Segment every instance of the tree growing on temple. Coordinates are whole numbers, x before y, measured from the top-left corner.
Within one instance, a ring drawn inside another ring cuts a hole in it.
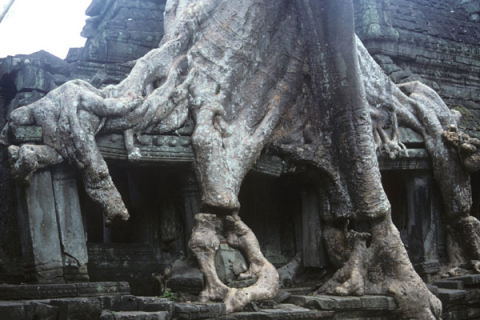
[[[229,312],[240,310],[250,301],[273,298],[279,288],[277,271],[263,256],[254,233],[240,220],[238,195],[243,179],[262,151],[268,149],[310,165],[325,182],[330,211],[324,216],[327,250],[338,271],[319,291],[339,295],[387,294],[394,296],[405,318],[440,319],[441,304],[428,290],[413,268],[399,234],[392,222],[390,206],[381,183],[376,151],[385,151],[392,157],[406,150],[398,140],[398,124],[409,127],[423,136],[443,198],[450,227],[449,235],[452,251],[451,260],[480,259],[478,242],[480,229],[477,220],[469,216],[471,197],[468,170],[478,168],[477,141],[460,145],[466,157],[448,146],[457,143],[456,118],[434,91],[418,82],[396,86],[387,78],[355,37],[353,23],[353,7],[350,0],[201,0],[168,0],[165,14],[165,35],[159,46],[138,60],[130,75],[119,84],[98,89],[83,81],[70,81],[34,104],[12,111],[9,126],[42,125],[44,145],[9,146],[13,176],[27,184],[34,170],[67,160],[77,167],[82,174],[87,193],[103,210],[109,223],[116,215],[128,220],[128,213],[113,182],[95,141],[95,136],[100,133],[123,132],[130,160],[138,159],[141,155],[133,141],[142,133],[167,133],[182,127],[190,113],[196,123],[192,138],[195,154],[195,169],[202,193],[203,214],[197,214],[189,246],[197,258],[206,281],[206,288],[200,295],[201,300],[224,300]],[[240,289],[230,288],[218,280],[213,259],[222,240],[244,252],[250,267],[241,277],[257,277],[257,282],[250,287]],[[366,222],[371,229],[367,234],[348,230],[349,221]],[[388,135],[384,129],[390,125],[393,135]]]

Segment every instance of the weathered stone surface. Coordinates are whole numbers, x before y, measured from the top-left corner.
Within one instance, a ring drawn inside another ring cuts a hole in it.
[[[42,299],[64,297],[73,296],[77,296],[77,289],[75,285],[71,284],[44,284],[40,285],[0,285],[0,300],[10,300],[33,299]]]
[[[298,305],[321,310],[357,310],[363,307],[367,309],[372,308],[372,310],[376,308],[384,308],[381,310],[389,310],[394,307],[389,297],[379,296],[378,297],[372,296],[366,296],[364,300],[360,300],[364,298],[348,296],[349,297],[344,297],[329,295],[315,295],[313,296],[294,296],[290,297],[289,302]]]
[[[452,311],[449,311],[444,313],[442,319],[447,320],[461,320],[472,319],[476,319],[480,318],[480,308],[470,308],[466,309]]]
[[[107,309],[114,312],[123,311],[135,311],[139,310],[139,305],[138,301],[136,297],[131,295],[118,295],[114,296],[99,296],[102,305],[102,309]],[[141,311],[147,311],[146,309]]]
[[[18,92],[15,96],[10,102],[6,111],[9,112],[19,107],[27,105],[36,101],[45,96],[45,93],[37,90],[31,90],[33,91],[22,92]],[[9,84],[12,85],[14,84]]]
[[[90,283],[80,283],[76,284],[78,291],[78,296],[91,296],[123,294],[130,294],[130,287],[128,282],[94,282]]]
[[[231,247],[227,244],[220,244],[219,250],[217,252],[215,259],[215,265],[217,273],[219,278],[223,283],[227,284],[236,280],[239,274],[247,271],[248,269],[247,263],[244,257],[241,252]]]
[[[171,277],[167,281],[166,285],[174,292],[185,292],[198,294],[202,291],[204,286],[204,282],[203,275],[198,268],[193,266],[188,261],[176,260],[172,267],[172,272]]]
[[[108,243],[104,244],[100,243],[89,243],[88,247],[89,265],[88,263],[90,277],[91,281],[100,281],[104,280],[115,281],[122,281],[128,278],[129,293],[141,295],[156,295],[163,294],[163,292],[153,291],[153,274],[162,270],[162,266],[157,259],[154,250],[151,245],[134,243]],[[165,256],[166,263],[171,263],[172,258]],[[99,223],[102,229],[102,222],[100,218]]]
[[[333,318],[334,312],[332,311],[312,311],[306,308],[296,306],[292,304],[281,304],[276,306],[272,309],[261,309],[257,312],[241,312],[230,314],[230,315],[218,318],[224,320],[246,320],[281,319],[289,320],[302,319],[329,319]]]
[[[138,310],[141,311],[151,312],[156,311],[165,311],[172,312],[174,307],[174,302],[170,300],[165,298],[149,297],[136,297],[136,298],[138,302]]]
[[[11,176],[8,161],[8,156],[6,148],[0,148],[0,235],[0,283],[18,283],[25,282],[24,273],[25,275],[24,262],[22,258],[18,225],[18,217],[16,213],[16,203],[15,184]],[[2,294],[0,288],[0,300]],[[1,109],[0,114],[2,114]]]
[[[188,243],[191,237],[192,230],[194,225],[194,217],[197,213],[201,211],[201,196],[200,191],[197,180],[193,171],[194,170],[188,170],[185,174],[183,182],[184,186],[182,188],[181,193],[183,200],[184,206],[184,210],[185,232],[184,243]]]
[[[472,274],[468,275],[449,278],[449,280],[451,280],[460,281],[464,283],[464,285],[475,285],[480,283],[480,274]]]
[[[82,296],[84,297],[91,296],[114,295],[130,295],[130,288],[128,282],[93,282],[91,283],[61,284],[49,284],[27,285],[0,285],[0,300],[40,299],[57,298]]]
[[[310,267],[325,268],[329,265],[327,253],[324,246],[323,234],[322,217],[325,213],[319,211],[325,209],[320,204],[323,199],[319,199],[317,191],[310,189],[302,192],[302,202],[303,242],[303,257],[302,262],[305,267]]]
[[[67,81],[70,74],[70,68],[67,62],[43,50],[30,55],[18,55],[14,57],[8,57],[3,60],[0,69],[0,78],[7,75],[14,75],[14,84],[17,91],[31,91],[36,90],[44,93],[48,92]]]
[[[445,304],[448,304],[460,301],[465,298],[466,294],[466,290],[461,290],[447,289],[439,288],[438,294],[438,298]]]
[[[59,239],[58,223],[55,212],[54,195],[53,191],[51,174],[49,170],[44,170],[38,172],[33,175],[32,182],[28,188],[17,188],[17,198],[22,250],[30,265],[31,279],[40,283],[63,283],[63,261]]]
[[[20,288],[22,295],[22,299],[44,299],[62,297],[73,297],[77,296],[77,289],[75,285],[55,284],[40,284],[38,285],[25,285],[15,286]]]
[[[399,170],[431,170],[431,163],[428,156],[428,152],[424,149],[408,149],[408,157],[401,156],[395,159],[391,159],[386,156],[379,156],[379,165],[382,171]]]
[[[362,310],[387,310],[392,311],[397,309],[397,305],[394,298],[393,297],[383,296],[362,296],[361,298],[360,296],[361,302],[361,306]]]
[[[438,296],[439,290],[440,289],[436,286],[432,285],[427,285],[427,287],[431,293],[435,295],[436,296]]]
[[[444,279],[440,279],[442,280],[436,280],[433,284],[433,285],[439,287],[437,288],[454,289],[463,290],[464,288],[464,284],[462,281],[456,280]]]
[[[480,303],[480,289],[469,289],[466,294],[465,301],[469,304],[476,304]]]
[[[91,81],[93,85],[97,87],[106,85],[114,83],[118,83],[125,78],[132,69],[132,65],[128,64],[116,64],[93,62],[83,61],[79,61],[72,64],[72,72],[76,78],[88,81]],[[104,74],[99,80],[99,82],[95,82],[95,77],[100,74]]]
[[[52,176],[56,213],[60,239],[63,258],[64,270],[64,277],[66,281],[74,282],[89,281],[87,268],[88,258],[86,240],[77,187],[77,177],[75,171],[71,168],[67,166],[58,166],[52,169]]]
[[[47,320],[59,320],[58,318],[59,312],[58,307],[52,306],[47,304],[47,302],[33,301],[26,301],[10,302],[0,301],[0,314],[2,320],[34,320],[38,319]]]
[[[116,312],[105,310],[107,311],[103,311],[99,319],[102,320],[170,320],[171,318],[169,313],[164,311],[152,312],[135,311],[121,312]]]
[[[367,47],[388,75],[397,83],[420,79],[438,91],[451,107],[461,112],[463,116],[462,125],[472,136],[478,136],[480,129],[476,120],[480,116],[478,107],[480,80],[478,71],[480,67],[480,52],[477,44],[480,36],[477,25],[479,15],[471,1],[466,2],[450,0],[444,1],[416,1],[408,0],[394,1],[354,0],[356,11],[356,31]]]
[[[158,2],[146,1],[133,2],[129,1],[94,1],[87,12],[90,16],[82,32],[82,36],[87,37],[87,41],[84,48],[78,56],[81,60],[101,62],[122,62],[135,59],[142,56],[150,50],[158,45],[163,35],[163,12],[165,4],[164,0]],[[71,56],[73,59],[73,52]]]
[[[362,303],[359,297],[346,297],[334,296],[330,296],[331,299],[336,302],[337,308],[336,306],[337,309],[350,310],[360,309],[362,307]]]
[[[225,304],[221,303],[179,303],[174,306],[173,316],[179,319],[190,319],[192,320],[197,319],[218,318],[226,313],[226,308]]]
[[[321,310],[334,310],[338,308],[338,304],[334,300],[329,298],[329,296],[318,296],[320,295],[312,296],[301,296],[295,295],[289,298],[289,302],[299,306],[303,306],[309,308]]]
[[[67,298],[51,300],[50,303],[53,306],[58,307],[59,312],[58,316],[58,320],[81,320],[92,319],[90,320],[98,319],[100,315],[102,310],[102,306],[101,301],[97,298],[83,298],[79,297],[77,298]]]
[[[291,293],[287,292],[289,291],[283,290],[281,288],[273,300],[277,303],[281,303],[286,301],[291,297]]]
[[[29,126],[27,127],[20,127],[12,129],[12,138],[16,141],[20,143],[23,142],[41,142],[42,140],[42,130],[41,126]]]

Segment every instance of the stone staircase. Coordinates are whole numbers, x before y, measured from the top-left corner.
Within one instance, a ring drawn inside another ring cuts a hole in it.
[[[291,320],[302,319],[332,319],[383,320],[400,319],[394,298],[385,296],[367,296],[355,297],[351,296],[307,295],[305,290],[296,289],[287,291],[282,290],[277,301],[265,301],[259,304],[252,303],[241,312],[226,315],[224,303],[177,302],[166,298],[134,296],[130,294],[129,285],[125,282],[105,282],[56,285],[0,285],[0,319],[5,320],[150,320],[195,320],[205,319],[238,320],[285,319]],[[480,319],[480,275],[468,275],[446,279],[438,280],[429,288],[444,304],[444,313],[442,319],[449,320]]]
[[[480,274],[472,274],[461,276],[438,280],[429,287],[432,293],[434,293],[441,301],[443,305],[443,313],[442,318],[445,320],[455,320],[480,319]]]
[[[224,303],[176,302],[166,298],[133,296],[130,292],[128,283],[124,282],[97,283],[66,284],[46,285],[0,285],[0,319],[7,320],[140,320],[222,319],[224,320],[299,319],[372,319],[380,320],[387,319],[395,319],[395,312],[396,306],[393,298],[380,296],[348,297],[325,296],[321,295],[314,296],[302,295],[301,291],[291,292],[283,291],[278,301],[265,301],[258,305],[253,303],[246,307],[245,311],[226,315]]]

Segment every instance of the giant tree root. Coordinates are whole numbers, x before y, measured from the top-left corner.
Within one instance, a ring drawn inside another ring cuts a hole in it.
[[[456,149],[457,150],[463,164],[464,168],[468,170],[468,172],[475,172],[480,170],[480,140],[475,138],[470,137],[468,134],[459,131],[455,125],[451,125],[448,129],[443,132],[442,135],[443,139],[447,145]]]
[[[30,185],[33,173],[38,170],[49,166],[63,162],[64,160],[57,152],[48,146],[29,144],[25,144],[20,147],[13,145],[8,147],[9,162],[11,167],[12,177],[21,185],[27,186]]]
[[[195,216],[195,225],[189,243],[189,247],[197,258],[200,268],[205,278],[205,288],[199,296],[200,301],[216,300],[224,300],[227,313],[239,311],[251,301],[271,299],[277,294],[279,287],[279,278],[275,267],[267,261],[261,252],[258,241],[250,228],[237,217],[228,216],[220,220],[216,215],[200,213]],[[233,247],[243,252],[249,264],[249,270],[239,276],[242,278],[257,277],[257,282],[249,287],[238,289],[228,287],[219,280],[215,267],[215,256],[221,242],[226,240]]]
[[[385,294],[394,296],[404,318],[413,319],[440,319],[442,307],[440,302],[427,288],[422,280],[417,274],[413,268],[399,234],[388,215],[385,219],[371,222],[371,242],[368,246],[369,234],[351,232],[356,241],[350,258],[342,268],[336,272],[332,279],[319,289],[318,293],[325,293],[339,295],[358,295],[371,294],[376,295]]]

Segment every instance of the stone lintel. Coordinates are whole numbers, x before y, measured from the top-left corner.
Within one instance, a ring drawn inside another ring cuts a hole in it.
[[[35,142],[41,142],[43,133],[42,128],[41,126],[21,126],[23,127],[18,127],[12,128],[12,135],[13,139],[16,143]]]
[[[150,164],[148,165],[167,163],[190,163],[194,161],[194,156],[190,136],[150,135],[145,134],[140,136],[140,141],[136,141],[135,145],[140,149],[142,155],[141,159],[131,164]],[[408,157],[404,155],[400,155],[395,159],[390,159],[384,155],[379,157],[380,170],[427,170],[432,169],[427,151],[423,148],[414,147],[408,149]],[[101,152],[105,159],[116,160],[128,160],[123,135],[117,134],[110,134],[97,136],[97,143]],[[283,172],[285,167],[283,161],[279,157],[263,154],[252,167],[252,171],[261,173],[276,177],[280,176]],[[12,130],[14,141],[19,143],[30,142],[42,142],[42,128],[39,126],[26,126],[16,128]],[[399,132],[402,143],[407,145],[418,146],[423,144],[423,139],[411,129],[400,127]]]

